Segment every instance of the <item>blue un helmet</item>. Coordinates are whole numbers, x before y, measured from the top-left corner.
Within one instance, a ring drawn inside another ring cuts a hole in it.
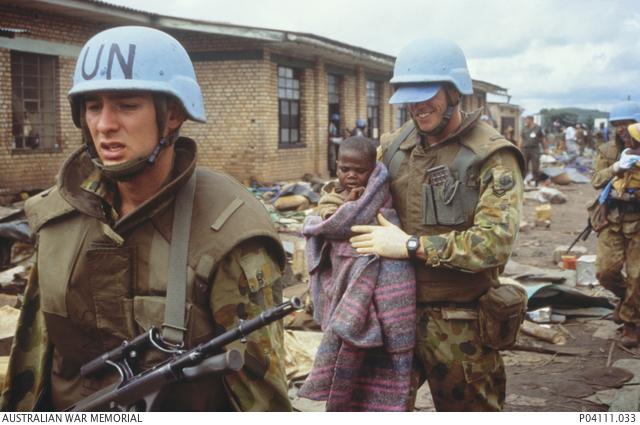
[[[614,122],[619,121],[630,121],[640,122],[638,119],[640,116],[640,103],[633,101],[625,101],[613,105],[610,113],[609,120],[614,126]]]
[[[171,36],[163,32],[152,28],[135,26],[124,26],[106,30],[95,35],[83,46],[76,64],[73,80],[73,86],[68,94],[71,103],[74,123],[80,128],[80,105],[77,99],[83,94],[99,91],[137,90],[168,94],[179,100],[189,118],[199,122],[206,122],[203,99],[190,58],[183,46]]]
[[[141,171],[147,166],[152,166],[163,148],[172,144],[177,136],[177,132],[159,140],[153,152],[147,156],[116,165],[104,166],[96,153],[88,131],[83,126],[82,112],[84,95],[93,92],[110,91],[141,91],[153,93],[157,110],[166,109],[166,97],[172,97],[179,102],[188,118],[198,122],[206,122],[202,93],[197,81],[192,63],[184,47],[173,37],[163,32],[152,28],[135,26],[122,26],[102,31],[90,39],[83,47],[77,60],[73,80],[73,86],[68,94],[72,110],[72,117],[75,125],[83,130],[87,150],[95,166],[107,176],[116,179],[127,179]],[[162,132],[165,117],[158,113],[158,127]]]
[[[366,120],[362,118],[358,118],[355,123],[357,128],[363,129],[366,127],[367,123],[367,121]]]
[[[463,52],[458,45],[449,40],[438,38],[423,38],[412,41],[401,50],[396,59],[393,76],[390,83],[397,89],[389,101],[390,104],[417,103],[430,99],[435,95],[444,83],[450,83],[462,94],[468,95],[473,93],[472,81],[469,74],[465,57]]]

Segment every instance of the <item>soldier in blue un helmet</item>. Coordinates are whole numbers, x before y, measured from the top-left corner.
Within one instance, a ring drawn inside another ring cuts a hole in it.
[[[281,302],[280,278],[285,256],[268,214],[246,189],[224,174],[196,167],[197,142],[179,135],[183,121],[206,122],[201,90],[187,52],[175,38],[155,29],[131,26],[114,28],[98,33],[85,44],[78,58],[69,97],[74,124],[82,131],[83,143],[63,164],[55,186],[27,201],[25,209],[32,229],[38,234],[37,260],[28,283],[1,401],[2,410],[61,410],[118,380],[116,371],[82,377],[80,366],[155,326],[162,328],[162,340],[172,346],[193,347]],[[238,341],[227,346],[242,351],[247,368],[223,375],[206,375],[187,382],[178,382],[163,390],[152,410],[247,411],[290,410],[283,360],[283,335],[281,325],[275,323],[250,334],[245,345]],[[161,360],[157,350],[146,350],[137,359],[144,370]],[[187,277],[169,280],[170,275]]]
[[[365,131],[367,125],[367,121],[366,120],[362,118],[358,118],[355,123],[355,127],[354,128],[351,132],[351,136],[366,136]]]
[[[640,346],[640,190],[631,187],[620,193],[613,183],[616,178],[620,178],[632,169],[640,160],[631,150],[638,147],[628,131],[630,125],[640,122],[640,103],[633,101],[626,101],[614,104],[608,119],[615,130],[614,139],[599,146],[591,182],[594,188],[604,190],[600,201],[591,206],[591,222],[598,235],[596,266],[596,276],[601,285],[613,292],[619,298],[612,319],[623,326],[618,341],[625,347],[632,348]],[[599,203],[602,208],[596,208]]]
[[[513,344],[526,308],[526,294],[515,285],[500,285],[498,275],[508,260],[519,228],[523,196],[523,159],[520,151],[493,128],[480,120],[481,110],[466,112],[461,110],[462,95],[472,95],[473,89],[464,54],[456,44],[443,38],[418,39],[403,48],[397,57],[391,82],[395,91],[389,103],[406,105],[412,119],[395,132],[382,136],[380,156],[390,172],[393,203],[402,224],[398,228],[379,215],[379,226],[353,226],[352,247],[362,254],[375,254],[382,257],[407,259],[413,263],[416,271],[417,328],[412,391],[428,380],[436,409],[440,411],[498,411],[504,407],[506,382],[505,369],[499,350]],[[509,312],[498,307],[500,297],[514,309]]]

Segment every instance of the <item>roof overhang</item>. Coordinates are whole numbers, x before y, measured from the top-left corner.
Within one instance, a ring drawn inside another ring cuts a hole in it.
[[[473,84],[474,88],[485,92],[503,96],[508,96],[508,89],[502,87],[485,81],[473,79]]]
[[[166,30],[186,31],[266,42],[276,50],[308,58],[320,56],[324,59],[342,64],[358,64],[384,72],[390,72],[393,67],[395,57],[311,34],[285,31],[264,28],[235,25],[229,23],[204,21],[166,16],[110,4],[95,0],[0,0],[0,5],[10,5],[28,9],[45,14],[52,13],[83,19],[90,19],[114,25],[144,25]]]

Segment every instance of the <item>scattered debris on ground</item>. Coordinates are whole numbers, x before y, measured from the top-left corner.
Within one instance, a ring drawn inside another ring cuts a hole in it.
[[[544,155],[542,171],[547,178],[539,187],[527,186],[520,235],[511,258],[500,279],[504,283],[516,282],[526,287],[529,300],[528,313],[517,342],[511,349],[503,352],[508,375],[506,411],[637,411],[640,398],[640,351],[623,348],[616,341],[619,326],[612,322],[613,295],[598,284],[595,274],[595,236],[568,250],[570,244],[586,222],[585,204],[596,196],[585,175],[591,164],[589,159],[572,159]],[[285,318],[286,373],[290,383],[290,396],[295,409],[301,411],[324,411],[324,403],[297,398],[297,390],[310,370],[322,333],[312,317],[304,252],[306,244],[301,232],[305,217],[313,212],[325,180],[307,173],[301,180],[261,186],[254,183],[247,188],[265,205],[280,235],[287,255],[288,263],[283,281],[285,297],[298,296],[307,301],[308,308]],[[32,237],[25,220],[21,201],[0,208],[0,382],[3,376],[23,291],[34,259]],[[417,394],[416,411],[434,411],[428,385],[423,385]]]

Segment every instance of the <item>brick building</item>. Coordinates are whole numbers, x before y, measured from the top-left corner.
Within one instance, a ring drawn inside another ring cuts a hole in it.
[[[200,165],[225,171],[244,181],[254,178],[263,182],[298,178],[309,171],[327,177],[327,152],[329,115],[339,113],[341,133],[353,127],[357,118],[368,119],[370,136],[378,138],[380,134],[397,128],[408,117],[404,108],[391,107],[387,102],[392,90],[388,82],[392,74],[394,57],[310,34],[249,27],[163,16],[90,0],[0,0],[0,110],[4,119],[0,121],[0,191],[13,192],[50,186],[63,160],[81,144],[80,131],[73,126],[66,95],[71,86],[74,64],[81,47],[93,34],[110,27],[122,25],[141,25],[154,27],[170,33],[183,44],[191,56],[203,92],[208,124],[185,123],[182,133],[199,141]],[[474,81],[474,94],[464,99],[465,110],[486,106],[486,93],[496,87],[488,83]]]

